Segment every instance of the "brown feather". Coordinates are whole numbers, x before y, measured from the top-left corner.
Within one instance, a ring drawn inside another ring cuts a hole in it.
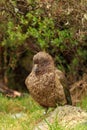
[[[35,100],[42,106],[47,107],[54,107],[58,104],[63,105],[67,103],[63,87],[63,85],[62,85],[60,80],[65,77],[61,77],[63,76],[63,73],[59,70],[56,69],[54,65],[54,62],[52,58],[48,53],[44,52],[40,52],[36,54],[33,58],[34,65],[31,72],[27,78],[26,77],[25,83],[27,87],[28,88],[31,95],[34,99]]]

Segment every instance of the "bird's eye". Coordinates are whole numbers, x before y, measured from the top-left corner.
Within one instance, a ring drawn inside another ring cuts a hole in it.
[[[44,59],[43,58],[42,63],[47,64],[48,63],[48,59]]]
[[[35,64],[38,64],[40,62],[37,60],[33,60],[34,65]]]

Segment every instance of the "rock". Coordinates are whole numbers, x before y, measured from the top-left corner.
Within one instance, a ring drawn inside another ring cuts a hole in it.
[[[42,121],[35,126],[34,130],[40,130],[38,129],[43,130],[49,130],[49,126],[47,125],[50,124],[50,125],[52,124],[56,121],[55,120],[57,121],[59,125],[63,126],[66,130],[69,128],[74,128],[77,124],[84,123],[87,121],[87,112],[83,111],[81,108],[73,106],[67,105],[63,106],[61,106],[57,107],[54,111],[49,114],[47,118]],[[48,121],[48,124],[47,123]]]

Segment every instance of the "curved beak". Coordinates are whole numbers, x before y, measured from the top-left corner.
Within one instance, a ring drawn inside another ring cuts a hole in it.
[[[33,70],[36,74],[38,71],[38,65],[36,63],[33,67]]]

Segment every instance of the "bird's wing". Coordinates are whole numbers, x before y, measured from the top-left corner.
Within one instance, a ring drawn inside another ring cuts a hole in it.
[[[55,85],[56,89],[54,90],[57,92],[55,92],[57,99],[55,100],[59,101],[56,103],[63,105],[67,103],[64,91],[63,87],[61,83],[57,74],[56,72],[55,75]]]
[[[59,80],[62,85],[63,89],[67,102],[67,104],[70,104],[71,106],[72,102],[70,92],[68,86],[67,80],[63,72],[57,69],[55,69],[56,76]]]

